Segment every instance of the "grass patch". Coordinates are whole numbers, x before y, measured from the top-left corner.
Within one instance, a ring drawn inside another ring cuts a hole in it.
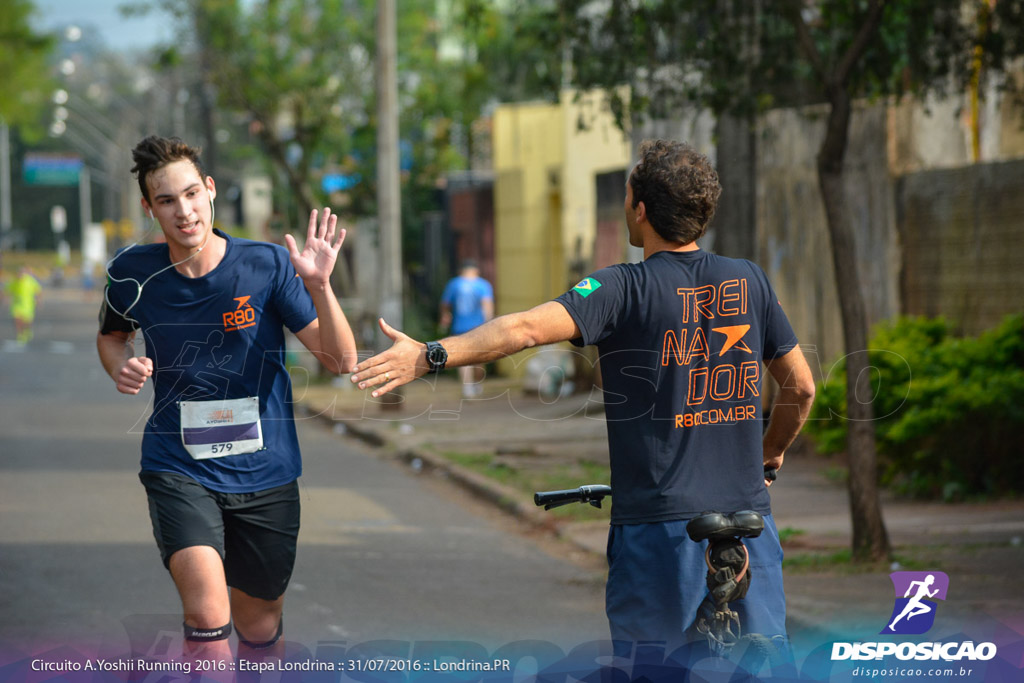
[[[894,555],[892,560],[873,562],[853,562],[851,549],[843,549],[829,553],[788,553],[783,562],[783,570],[797,573],[825,573],[832,572],[846,575],[898,571],[921,571],[941,568],[936,558],[913,555]],[[914,549],[908,549],[912,554]]]
[[[578,461],[570,463],[554,462],[549,465],[539,465],[532,461],[529,467],[515,467],[508,464],[507,459],[499,459],[492,453],[444,451],[440,454],[455,464],[483,475],[521,492],[530,500],[536,491],[572,489],[585,484],[610,484],[610,473],[607,465],[586,461]],[[607,501],[600,510],[588,504],[572,504],[556,508],[549,512],[556,517],[573,521],[606,520],[610,518],[610,507]]]
[[[844,549],[830,553],[787,553],[783,561],[783,571],[789,570],[813,572],[818,571],[831,571],[843,569],[852,565],[852,550]]]
[[[795,537],[805,534],[806,530],[791,528],[793,527],[784,527],[778,531],[780,542],[785,543]]]

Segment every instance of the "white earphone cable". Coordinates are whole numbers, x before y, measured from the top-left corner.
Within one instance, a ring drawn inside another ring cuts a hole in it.
[[[141,283],[136,279],[129,277],[121,279],[115,278],[110,271],[111,267],[115,260],[122,256],[141,242],[137,241],[119,252],[106,263],[105,270],[109,282],[114,283],[134,282],[137,286],[137,293],[131,304],[127,306],[124,312],[118,311],[109,298],[109,285],[104,289],[104,297],[106,305],[117,314],[126,320],[141,326],[138,321],[130,317],[129,313],[137,304],[141,298],[144,286],[154,278],[166,271],[190,260],[200,253],[205,247],[213,233],[212,227],[215,219],[215,209],[212,195],[207,191],[210,198],[211,217],[210,222],[211,228],[203,242],[197,250],[182,260],[172,263],[150,275]],[[150,210],[151,226],[142,237],[144,238],[152,232],[157,221]]]

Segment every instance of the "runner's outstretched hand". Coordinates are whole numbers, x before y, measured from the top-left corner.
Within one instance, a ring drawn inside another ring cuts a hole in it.
[[[330,208],[325,208],[318,227],[317,222],[318,211],[314,209],[310,214],[307,238],[300,254],[294,238],[289,234],[285,234],[285,240],[292,263],[297,273],[308,286],[327,285],[346,234],[346,230],[342,229],[336,232],[337,216],[331,214]]]
[[[351,379],[360,389],[373,388],[372,397],[378,397],[427,373],[428,367],[426,360],[426,345],[412,338],[387,324],[384,319],[380,317],[379,324],[383,333],[395,343],[388,349],[359,363],[354,369]]]

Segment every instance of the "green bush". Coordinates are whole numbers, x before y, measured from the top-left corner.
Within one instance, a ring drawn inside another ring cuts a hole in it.
[[[917,497],[955,499],[1014,495],[1024,492],[1024,459],[1020,444],[1024,430],[1024,316],[1013,314],[996,327],[975,338],[955,337],[945,319],[903,318],[879,326],[870,343],[875,419],[881,481],[900,492]],[[822,381],[807,429],[822,452],[835,453],[845,450],[846,422],[846,389],[845,364],[840,360]]]

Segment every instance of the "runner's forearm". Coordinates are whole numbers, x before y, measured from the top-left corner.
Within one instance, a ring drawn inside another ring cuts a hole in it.
[[[537,308],[530,311],[509,314],[494,318],[480,326],[463,334],[442,339],[441,343],[448,353],[448,367],[482,364],[500,359],[540,344],[563,341],[569,337],[559,335],[556,331],[537,323],[536,316],[530,316]]]
[[[131,337],[114,333],[105,335],[98,332],[97,337],[97,348],[101,363],[109,376],[116,382],[119,372],[129,358],[133,357],[134,353],[130,343]]]
[[[307,283],[307,288],[310,292],[318,315],[319,325],[320,352],[318,358],[328,370],[336,374],[349,373],[357,361],[357,350],[353,332],[339,303],[329,284],[311,287]]]
[[[446,337],[440,341],[447,353],[446,367],[478,365],[503,358],[530,347],[578,338],[580,333],[574,321],[563,305],[556,302],[547,302],[527,311],[505,315],[484,324],[464,334]],[[427,358],[427,345],[393,328],[380,318],[379,323],[383,332],[394,341],[392,347],[359,363],[351,379],[363,389],[372,388],[374,398],[428,373],[430,369]]]
[[[479,365],[506,357],[529,347],[516,336],[514,315],[508,315],[490,321],[468,332],[440,340],[448,353],[447,367],[457,367],[471,365]]]
[[[763,458],[765,466],[777,469],[781,467],[785,451],[791,444],[799,433],[809,414],[815,396],[815,385],[811,371],[798,345],[787,353],[765,362],[772,376],[779,384],[780,392],[772,409],[769,424],[763,436]]]

